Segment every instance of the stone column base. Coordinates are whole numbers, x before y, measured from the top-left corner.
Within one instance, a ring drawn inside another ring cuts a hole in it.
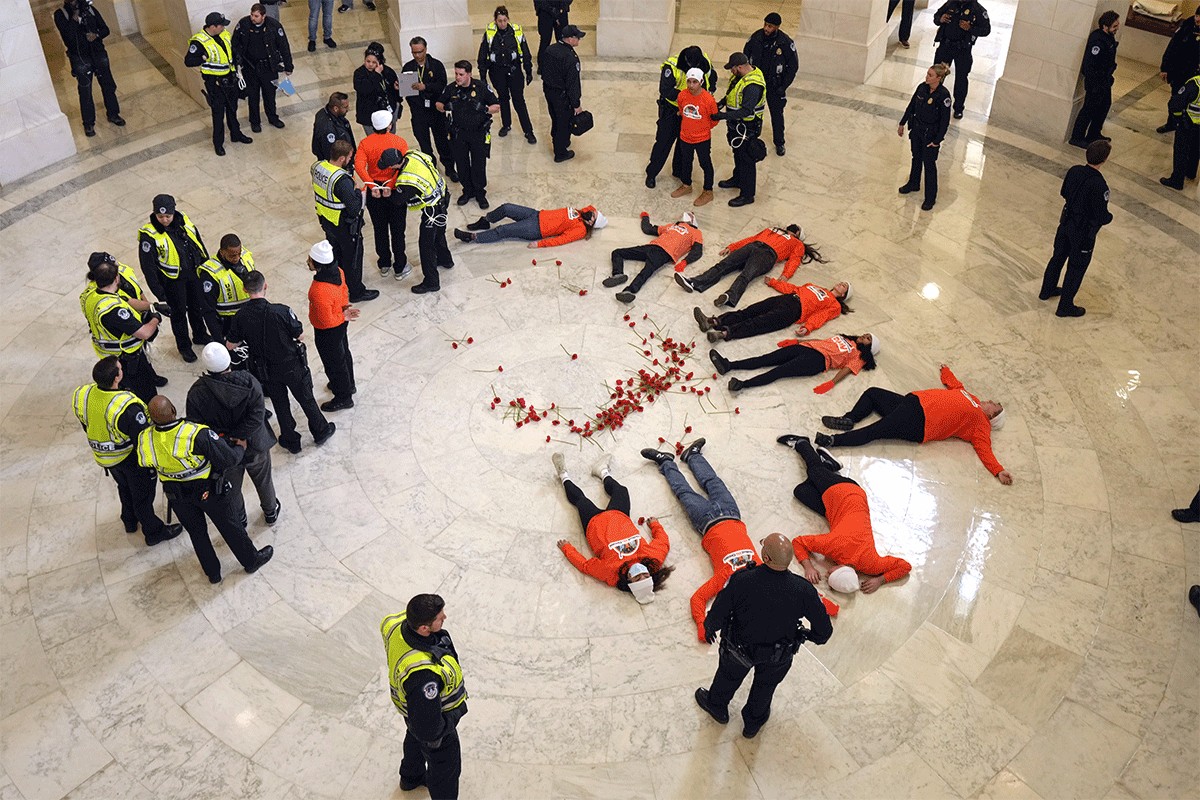
[[[889,30],[886,20],[887,0],[861,0],[853,4],[838,3],[834,0],[807,0],[801,8],[800,26],[795,37],[799,58],[799,71],[802,75],[825,77],[861,84],[882,64],[886,52]]]
[[[675,0],[601,0],[597,25],[596,53],[602,57],[666,57],[669,53],[675,26]]]
[[[469,19],[466,0],[393,0],[388,17],[391,43],[401,63],[411,59],[409,40],[418,35],[427,41],[428,53],[445,64],[448,81],[453,82],[453,62],[464,59],[475,63],[479,42],[475,37]]]

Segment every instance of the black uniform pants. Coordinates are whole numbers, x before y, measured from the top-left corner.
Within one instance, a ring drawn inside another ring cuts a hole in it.
[[[1169,180],[1177,185],[1182,184],[1185,179],[1195,179],[1197,175],[1197,168],[1200,161],[1200,126],[1191,123],[1190,120],[1178,121],[1176,125],[1173,149],[1173,169]]]
[[[247,65],[242,69],[246,84],[249,123],[253,126],[261,125],[260,108],[260,100],[268,120],[272,122],[277,121],[276,96],[277,88],[273,82],[279,75],[268,61]]]
[[[898,40],[901,42],[908,42],[911,34],[915,5],[915,0],[889,0],[887,19],[889,21],[896,7],[902,3],[901,10],[901,18],[898,31]]]
[[[340,325],[326,329],[314,329],[315,343],[335,399],[349,400],[356,390],[352,355],[348,343],[348,322],[344,322]]]
[[[537,70],[541,75],[541,56],[549,44],[560,40],[562,28],[568,24],[569,14],[568,10],[555,7],[548,9],[538,8],[537,13],[537,28],[539,36],[539,46],[537,56]]]
[[[732,121],[727,133],[728,140],[733,151],[734,169],[732,178],[739,190],[739,196],[749,199],[755,198],[757,183],[757,163],[752,153],[755,148],[754,143],[761,135],[761,119],[750,121]]]
[[[641,289],[652,275],[662,267],[673,263],[672,257],[661,246],[654,244],[638,246],[613,250],[611,254],[612,271],[613,275],[623,274],[623,261],[632,260],[644,262],[644,266],[623,291],[635,293]]]
[[[449,199],[447,194],[435,207],[420,209],[419,256],[421,260],[422,276],[421,284],[430,288],[440,288],[439,267],[450,268],[455,264],[447,243],[446,234]]]
[[[925,416],[919,398],[912,393],[903,395],[878,387],[872,387],[863,392],[853,408],[845,415],[857,424],[872,413],[880,414],[881,419],[865,427],[833,435],[834,446],[860,446],[879,439],[894,439],[922,443],[925,435]]]
[[[719,665],[709,689],[709,706],[716,709],[726,709],[734,694],[752,668],[755,674],[747,701],[741,712],[745,730],[753,734],[769,720],[771,702],[775,689],[788,673],[793,660],[790,655],[775,663],[756,662],[753,667],[749,667],[734,658],[723,644],[720,650]]]
[[[551,135],[554,155],[556,158],[565,156],[570,147],[571,133],[571,124],[573,116],[573,110],[565,93],[547,90],[545,94],[549,113],[551,120]]]
[[[346,211],[343,210],[342,224],[334,225],[322,217],[318,219],[327,239],[332,247],[335,261],[345,274],[350,300],[357,301],[367,291],[362,277],[362,234],[355,232],[357,225],[350,222]]]
[[[813,348],[798,344],[775,349],[760,356],[728,362],[731,370],[760,369],[766,367],[772,367],[768,371],[741,381],[742,387],[749,388],[767,385],[781,378],[815,376],[825,371],[826,365],[824,356]]]
[[[827,516],[826,509],[822,499],[824,492],[836,484],[847,483],[858,485],[856,481],[832,471],[823,463],[810,442],[802,441],[797,445],[797,450],[806,465],[806,480],[795,487],[792,493],[796,499],[810,509],[822,516]]]
[[[403,743],[403,757],[399,770],[400,777],[407,783],[418,783],[423,779],[428,789],[431,800],[457,800],[459,793],[459,780],[461,772],[461,747],[456,729],[451,728],[438,742],[436,747],[420,741],[408,730]]]
[[[204,314],[208,302],[201,289],[198,277],[190,270],[182,268],[178,279],[163,279],[165,298],[171,308],[170,325],[178,349],[184,351],[191,348],[194,343],[202,345],[220,336],[220,330],[206,330],[207,325]],[[191,331],[191,338],[189,338],[189,323]]]
[[[456,180],[456,175],[452,175],[454,168],[454,160],[450,145],[447,122],[444,114],[435,110],[421,108],[412,111],[411,120],[412,130],[420,146],[420,151],[430,156],[436,165],[440,156],[445,171],[452,180]],[[434,148],[436,145],[436,157]]]
[[[164,491],[169,497],[172,508],[187,532],[204,573],[211,578],[219,578],[221,574],[221,564],[209,537],[207,519],[211,520],[243,568],[252,568],[257,561],[257,549],[246,532],[242,517],[235,509],[231,493],[217,495],[211,488],[212,480],[189,482],[180,488],[164,486]]]
[[[672,153],[672,149],[676,148],[673,164],[672,175],[687,184],[691,181],[683,181],[681,175],[681,154],[677,151],[681,123],[677,107],[660,103],[655,138],[646,171],[647,178],[656,178],[665,165],[668,158]]]
[[[785,132],[784,111],[787,101],[784,91],[768,84],[766,92],[766,98],[769,115],[771,120],[773,144],[777,147],[785,144]]]
[[[144,346],[134,353],[122,354],[119,358],[123,368],[123,376],[118,388],[131,391],[147,404],[159,392],[156,383],[157,375],[146,354]]]
[[[676,160],[678,164],[678,171],[677,176],[681,183],[688,186],[692,184],[693,166],[693,154],[700,165],[704,178],[704,191],[712,191],[714,183],[714,168],[711,155],[711,138],[697,143],[688,143],[680,139],[676,145]]]
[[[306,417],[310,433],[316,438],[323,436],[327,430],[329,424],[321,411],[313,393],[312,375],[306,363],[277,376],[271,373],[270,379],[263,383],[263,391],[271,400],[279,426],[279,441],[285,448],[294,448],[300,446],[300,437],[296,429],[296,421],[292,413],[289,397],[289,392],[294,396]]]
[[[119,102],[116,95],[116,86],[107,56],[94,61],[89,70],[81,64],[73,67],[77,83],[78,94],[80,102],[82,122],[85,128],[93,128],[96,120],[96,109],[93,97],[92,85],[94,77],[100,88],[107,118],[112,119],[119,116],[120,112]]]
[[[208,77],[204,78],[205,91],[212,116],[212,139],[214,147],[223,147],[225,140],[225,126],[228,126],[231,139],[236,139],[243,136],[237,119],[238,91],[235,77],[214,78]]]
[[[610,499],[605,509],[598,508],[571,480],[563,481],[563,487],[568,500],[576,510],[579,516],[582,528],[586,532],[588,525],[592,519],[603,511],[616,510],[628,516],[631,509],[631,502],[628,489],[610,476],[604,479],[603,486]]]
[[[964,108],[969,86],[969,74],[973,64],[972,47],[965,42],[941,42],[937,47],[934,58],[934,63],[942,63],[951,64],[954,83],[952,92],[953,98],[953,111],[962,112]]]
[[[524,96],[525,83],[519,68],[511,71],[500,70],[489,72],[489,77],[499,99],[502,127],[507,128],[512,128],[512,109],[515,108],[522,130],[527,135],[533,133],[533,128]]]
[[[745,308],[723,313],[716,318],[718,323],[717,327],[725,331],[729,340],[747,338],[787,328],[802,318],[803,310],[801,301],[793,294],[780,294],[757,302]]]
[[[910,131],[911,166],[907,186],[915,189],[921,186],[922,173],[924,173],[924,201],[931,204],[936,200],[938,189],[938,181],[937,160],[940,153],[940,146],[931,146],[932,131],[926,131],[916,127]]]
[[[157,475],[154,469],[139,466],[136,455],[132,453],[121,462],[108,468],[108,473],[114,480],[117,486],[121,509],[120,514],[122,521],[127,528],[140,525],[143,533],[148,539],[160,533],[164,527],[164,522],[155,514],[154,505],[157,483]]]
[[[465,196],[486,199],[487,180],[486,169],[489,145],[486,141],[487,136],[484,129],[473,131],[455,130],[451,143],[457,173]]]
[[[1111,106],[1111,81],[1106,82],[1102,85],[1090,84],[1085,81],[1085,96],[1084,101],[1075,121],[1071,135],[1071,140],[1082,140],[1090,142],[1096,139],[1101,135],[1102,127]]]
[[[405,205],[396,201],[392,196],[375,198],[368,192],[366,198],[366,205],[372,225],[375,250],[379,269],[384,271],[394,266],[398,274],[407,263],[407,258],[405,253],[406,237],[407,210]]]
[[[751,282],[769,273],[778,259],[777,253],[768,245],[761,242],[752,242],[732,252],[707,270],[690,280],[696,291],[705,292],[730,273],[741,271],[727,291],[728,305],[735,307]]]
[[[1058,307],[1061,311],[1074,307],[1074,299],[1090,264],[1095,240],[1095,236],[1082,225],[1067,218],[1061,221],[1056,232],[1053,251],[1043,277],[1042,293],[1045,293],[1057,287],[1060,274],[1065,263],[1066,267]]]

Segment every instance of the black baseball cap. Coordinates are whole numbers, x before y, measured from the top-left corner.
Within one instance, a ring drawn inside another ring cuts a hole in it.
[[[781,16],[777,13],[771,11],[764,19],[764,23],[776,26],[780,26],[782,22]]]
[[[749,58],[742,52],[735,52],[730,56],[728,61],[723,68],[727,70],[737,66],[749,64]]]
[[[230,24],[230,20],[225,17],[219,12],[210,12],[205,19],[205,27],[220,25],[223,26],[227,26]]]
[[[573,37],[578,38],[584,38],[586,34],[574,25],[569,24],[564,26],[561,32],[561,38],[564,39]]]
[[[159,194],[153,200],[153,207],[154,213],[163,214],[173,214],[176,209],[176,202],[173,196],[166,194]]]
[[[385,169],[394,167],[400,165],[403,161],[403,157],[397,148],[388,148],[382,152],[377,162],[377,169]]]
[[[110,262],[116,263],[116,259],[110,254],[106,252],[98,251],[93,253],[89,256],[88,263],[89,269],[96,269],[99,265]]]

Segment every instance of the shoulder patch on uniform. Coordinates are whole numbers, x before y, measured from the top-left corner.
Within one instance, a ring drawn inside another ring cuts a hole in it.
[[[151,243],[148,241],[143,241],[141,248],[144,252],[149,252],[151,249]]]
[[[284,30],[280,27],[277,34],[280,38],[284,36]]]
[[[197,47],[195,44],[191,44],[189,48],[189,53],[193,53],[197,52]]]
[[[793,41],[790,46],[790,47],[792,51],[796,51],[796,45],[794,41]]]
[[[218,437],[216,433],[210,429],[208,429],[207,432],[210,438],[214,440],[218,439]]]
[[[1100,47],[1097,45],[1092,47],[1090,51],[1092,55],[1098,55],[1100,52]]]
[[[327,134],[327,141],[331,143],[335,142],[336,138],[335,134],[331,132],[331,133]]]
[[[663,76],[667,78],[673,77],[672,71],[669,67],[665,67],[663,71]]]
[[[425,698],[429,700],[434,700],[437,696],[439,691],[436,682],[431,681],[422,686],[422,692]]]
[[[944,104],[946,107],[950,107],[952,105],[952,101],[951,97],[946,97],[944,100]]]
[[[1185,85],[1181,87],[1177,90],[1177,94],[1183,94],[1186,90],[1187,87],[1185,83]]]
[[[298,319],[296,316],[295,312],[293,310],[289,309],[289,313],[292,319]]]
[[[118,315],[120,318],[128,320],[130,318],[130,314],[129,310],[125,308],[118,309]]]
[[[136,422],[140,425],[146,425],[147,421],[146,417],[144,413],[138,410],[135,417]]]
[[[1104,193],[1104,199],[1107,203],[1108,202],[1110,197],[1110,193],[1107,189]]]
[[[213,288],[213,284],[212,281],[205,280],[203,284],[203,289],[205,293],[211,292]]]

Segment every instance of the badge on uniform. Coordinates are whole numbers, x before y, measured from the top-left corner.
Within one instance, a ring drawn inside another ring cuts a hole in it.
[[[1094,55],[1098,55],[1100,51],[1100,47],[1098,46],[1093,46],[1091,49],[1091,54]]]
[[[213,288],[213,283],[210,281],[204,281],[203,285],[203,289],[205,293],[211,292]]]
[[[331,143],[335,142],[336,138],[335,134],[331,132],[331,133],[327,134],[327,141]]]
[[[782,55],[782,48],[778,47],[776,49],[776,55]]]
[[[118,316],[122,319],[128,320],[130,317],[130,313],[128,309],[122,308],[118,312]]]
[[[438,687],[436,683],[432,681],[425,684],[422,689],[422,693],[426,699],[431,700],[435,699],[438,694]]]
[[[146,417],[144,413],[139,411],[135,417],[136,420],[139,425],[146,425],[147,423]]]
[[[1109,190],[1106,190],[1104,194],[1104,198],[1105,202],[1109,201],[1110,194]]]
[[[930,98],[927,99],[927,104],[932,104],[933,100],[931,96]]]
[[[149,252],[151,249],[151,245],[149,241],[142,241],[142,250],[145,252]]]

